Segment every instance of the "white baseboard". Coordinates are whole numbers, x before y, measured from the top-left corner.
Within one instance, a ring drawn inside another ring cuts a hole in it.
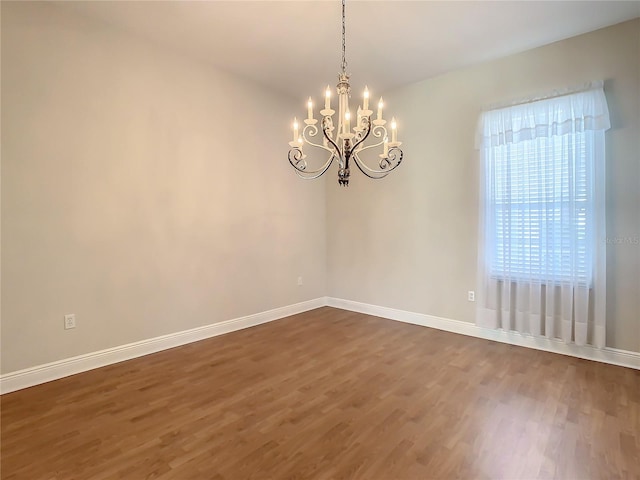
[[[574,344],[567,344],[560,340],[544,338],[512,332],[482,328],[472,323],[374,305],[336,298],[328,297],[327,302],[328,306],[418,325],[470,336],[571,356],[640,370],[640,353],[610,348],[598,349],[591,346],[578,346]]]
[[[582,347],[565,343],[559,340],[543,338],[511,332],[481,328],[471,323],[434,316],[330,297],[322,297],[315,299],[205,326],[162,336],[70,358],[13,372],[0,376],[0,393],[4,394],[86,371],[135,358],[167,349],[269,322],[324,306],[328,306],[465,335],[611,364],[640,370],[640,353],[610,348],[599,349],[589,346]]]
[[[4,394],[86,371],[153,353],[197,341],[243,329],[321,307],[326,305],[326,296],[311,300],[205,326],[161,336],[70,358],[13,372],[0,376],[0,392]]]

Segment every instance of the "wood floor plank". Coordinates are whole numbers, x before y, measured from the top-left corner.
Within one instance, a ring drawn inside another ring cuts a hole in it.
[[[510,479],[640,479],[640,371],[482,340],[326,307],[278,321],[106,367],[1,396],[1,478],[6,480],[196,479],[433,479],[437,478]]]

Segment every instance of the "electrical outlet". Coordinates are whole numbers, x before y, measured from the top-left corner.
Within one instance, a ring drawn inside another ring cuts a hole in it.
[[[67,329],[71,329],[76,328],[76,321],[75,314],[66,314],[64,317],[64,328]]]
[[[303,277],[301,276],[299,276],[297,280],[297,284],[298,286],[302,286],[303,284]]]
[[[468,301],[473,302],[475,301],[475,292],[473,291],[468,291]]]

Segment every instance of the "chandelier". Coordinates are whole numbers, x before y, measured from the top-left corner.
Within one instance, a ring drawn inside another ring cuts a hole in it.
[[[349,182],[351,160],[367,178],[382,179],[401,164],[403,153],[397,140],[397,124],[394,117],[391,121],[391,142],[386,127],[387,122],[383,117],[383,101],[380,97],[375,118],[372,120],[373,111],[369,107],[369,90],[365,85],[362,106],[358,106],[354,122],[349,106],[350,89],[349,78],[347,72],[345,31],[345,0],[342,0],[342,61],[337,86],[338,108],[337,127],[333,119],[335,112],[331,107],[331,90],[328,85],[325,92],[324,109],[320,110],[321,121],[318,129],[318,121],[314,116],[314,105],[310,96],[307,105],[307,117],[301,130],[296,117],[293,123],[293,139],[289,144],[291,148],[288,153],[288,160],[300,177],[307,179],[315,179],[324,174],[335,160],[338,166],[338,183],[343,186],[348,186]],[[309,146],[330,152],[328,158],[320,168],[313,170],[308,168],[305,150]],[[360,157],[366,150],[382,147],[376,167],[369,167]],[[315,139],[321,131],[322,143]],[[369,139],[370,144],[364,144]]]

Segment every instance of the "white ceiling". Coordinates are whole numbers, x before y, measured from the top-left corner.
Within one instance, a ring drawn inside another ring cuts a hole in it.
[[[373,94],[477,63],[523,51],[640,16],[640,1],[369,1],[347,0],[347,61],[354,88],[362,88],[367,82]],[[327,83],[335,84],[341,58],[341,5],[339,0],[305,1],[107,1],[59,2],[61,8],[70,8],[184,53],[207,61],[218,68],[244,76],[298,98],[319,96]]]

